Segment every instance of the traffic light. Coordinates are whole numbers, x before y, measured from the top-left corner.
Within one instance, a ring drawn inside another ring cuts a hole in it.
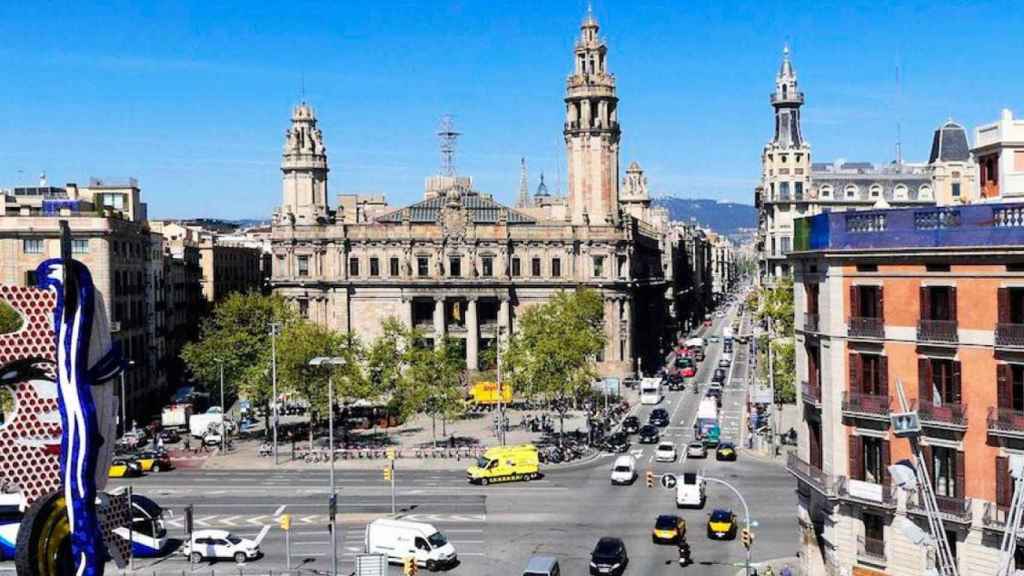
[[[184,522],[185,532],[190,535],[193,531],[194,519],[194,508],[191,504],[187,506],[186,505],[184,513],[185,518]]]
[[[332,494],[329,499],[329,517],[332,524],[336,518],[337,510],[337,496],[334,494]]]
[[[749,529],[745,528],[741,531],[741,541],[744,547],[748,549],[750,548],[754,540],[754,535]]]
[[[648,488],[653,488],[655,484],[654,474],[653,471],[649,470],[646,473],[646,483]]]
[[[392,471],[390,466],[387,466],[383,468],[384,480],[387,481],[391,481],[392,477]]]
[[[290,528],[290,514],[283,514],[278,518],[280,528],[285,531],[288,531]]]
[[[403,572],[404,576],[415,576],[418,572],[418,568],[413,557],[405,557],[403,560]]]

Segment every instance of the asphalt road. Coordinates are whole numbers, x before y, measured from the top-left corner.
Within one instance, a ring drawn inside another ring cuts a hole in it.
[[[610,485],[611,454],[581,465],[547,470],[542,480],[484,487],[467,485],[462,472],[397,469],[397,512],[407,518],[429,522],[448,535],[462,562],[448,572],[453,576],[520,574],[530,555],[545,554],[559,557],[564,575],[587,574],[590,549],[601,535],[619,536],[625,541],[631,560],[625,574],[646,575],[672,574],[735,575],[746,554],[739,540],[729,542],[709,541],[705,534],[706,514],[716,507],[732,508],[742,520],[742,506],[728,490],[709,483],[707,502],[703,510],[676,510],[673,490],[646,487],[643,474],[648,468],[659,474],[701,469],[705,475],[731,482],[746,498],[755,527],[754,562],[796,554],[797,538],[793,482],[781,466],[741,455],[737,462],[716,462],[713,456],[705,460],[681,460],[673,464],[653,462],[654,445],[633,445],[629,448],[637,458],[641,478],[632,486]],[[286,569],[286,541],[274,518],[283,513],[291,514],[290,549],[291,567],[326,573],[330,570],[331,536],[327,528],[328,472],[322,471],[211,471],[183,469],[133,480],[134,491],[151,497],[175,514],[166,522],[170,538],[183,539],[183,508],[193,504],[197,528],[225,528],[241,536],[255,537],[270,525],[261,544],[264,557],[242,568],[243,573],[265,573]],[[380,471],[338,471],[339,503],[338,554],[341,574],[352,572],[354,554],[361,552],[366,522],[391,513],[391,492]],[[741,443],[742,412],[747,378],[746,345],[737,345],[722,408],[723,438]],[[681,453],[692,436],[692,424],[700,395],[689,391],[667,392],[659,406],[668,409],[672,422],[662,435],[676,443]],[[684,571],[678,566],[675,546],[652,544],[650,535],[656,515],[674,512],[685,518],[695,564]],[[174,554],[158,559],[137,559],[136,568],[142,573],[177,573],[190,569],[184,557]],[[704,388],[718,362],[722,344],[712,343],[696,377]],[[230,561],[202,565],[202,571],[239,575],[239,567]],[[719,334],[729,318],[716,319],[712,332]],[[637,413],[644,422],[653,406],[640,406]],[[391,574],[401,574],[400,566],[391,566]]]

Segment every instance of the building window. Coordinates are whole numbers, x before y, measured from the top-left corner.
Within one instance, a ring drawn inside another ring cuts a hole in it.
[[[552,259],[551,266],[551,276],[558,279],[561,275],[561,263],[560,259],[556,257]]]
[[[783,201],[790,201],[790,182],[779,182],[779,199]]]
[[[907,187],[903,184],[899,184],[895,186],[893,194],[895,200],[907,200]]]
[[[936,494],[940,496],[953,497],[960,497],[957,488],[957,468],[958,454],[955,449],[947,447],[932,446],[928,448],[932,455],[928,461],[929,471],[932,476]]]
[[[380,274],[379,263],[379,259],[375,257],[371,257],[369,261],[370,265],[370,277],[378,277]]]
[[[517,277],[521,276],[521,262],[519,257],[513,257],[511,261],[511,274],[513,277]]]
[[[953,198],[959,198],[961,194],[961,182],[953,182],[951,185],[951,193]]]
[[[618,256],[618,266],[619,274],[618,274],[620,278],[628,278],[628,260],[626,256]]]
[[[878,184],[875,184],[870,187],[870,194],[871,198],[880,198],[882,191],[882,186]]]
[[[862,516],[862,520],[864,529],[864,539],[865,551],[874,556],[884,556],[884,519],[879,515],[865,512]]]
[[[932,200],[932,191],[929,185],[921,185],[918,190],[918,200]]]
[[[604,266],[605,256],[593,256],[593,276],[597,278],[604,278]]]
[[[483,277],[493,277],[493,268],[494,258],[491,256],[483,256],[481,260],[481,268]]]
[[[457,256],[450,256],[449,259],[449,276],[454,277],[461,277],[461,258]]]
[[[355,277],[359,276],[359,259],[356,257],[351,257],[349,260],[349,274],[351,277]]]
[[[391,257],[389,260],[389,270],[390,276],[395,277],[400,276],[400,263],[399,258],[395,257]]]
[[[879,484],[883,482],[883,477],[886,464],[883,453],[883,444],[884,440],[872,437],[861,437],[862,451],[863,475],[863,481]]]
[[[798,201],[803,200],[803,182],[794,182],[794,189],[795,199]]]
[[[297,257],[298,277],[309,277],[309,256],[305,255],[301,255]]]
[[[37,276],[35,270],[29,270],[25,272],[25,278],[26,286],[33,287],[37,286]]]
[[[418,256],[417,259],[417,277],[429,277],[429,257],[425,256]]]
[[[781,249],[783,255],[791,253],[791,238],[787,237],[783,237],[780,239],[781,243]]]
[[[541,260],[538,256],[531,259],[531,275],[534,277],[541,277]]]
[[[303,318],[309,318],[309,301],[306,299],[299,299],[298,302],[299,315]]]
[[[820,198],[830,198],[832,193],[832,187],[829,185],[825,185],[820,188]]]
[[[85,254],[89,252],[89,247],[88,240],[84,239],[73,239],[71,248],[73,254]]]
[[[846,199],[855,199],[857,195],[858,189],[856,185],[850,184],[845,187],[845,195]]]
[[[23,239],[23,252],[26,254],[43,254],[43,239]]]

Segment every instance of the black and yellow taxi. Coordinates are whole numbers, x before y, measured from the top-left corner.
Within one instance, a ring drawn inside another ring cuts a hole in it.
[[[708,518],[707,527],[707,535],[709,539],[728,540],[736,539],[737,526],[735,514],[731,510],[725,509],[714,509]]]
[[[721,461],[737,461],[737,454],[735,445],[730,442],[721,442],[716,450],[716,460]]]
[[[108,473],[108,477],[113,478],[134,477],[141,476],[143,472],[141,466],[138,461],[130,458],[120,457],[116,457],[111,462]]]
[[[652,534],[652,541],[655,543],[676,543],[681,539],[685,539],[686,529],[686,525],[685,520],[675,515],[659,515],[656,519]]]
[[[166,471],[172,469],[173,465],[168,453],[162,450],[152,450],[138,453],[135,457],[144,472],[157,472]]]

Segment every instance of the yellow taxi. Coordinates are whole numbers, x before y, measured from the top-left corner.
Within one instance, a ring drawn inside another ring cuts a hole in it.
[[[145,451],[138,454],[135,459],[139,464],[143,472],[157,472],[169,470],[174,467],[167,452],[161,451]]]
[[[113,478],[134,477],[142,475],[142,469],[140,464],[134,460],[123,458],[114,458],[111,463],[108,473],[108,477]]]
[[[736,535],[737,527],[735,514],[731,510],[723,509],[714,509],[708,518],[707,527],[707,535],[709,539],[713,539],[728,540],[735,539]]]
[[[719,461],[736,461],[737,455],[735,445],[729,442],[724,442],[719,444],[716,451],[716,459]]]
[[[655,543],[675,543],[684,538],[686,533],[686,524],[684,519],[674,515],[659,515],[656,520],[654,528],[652,532],[652,541]]]

